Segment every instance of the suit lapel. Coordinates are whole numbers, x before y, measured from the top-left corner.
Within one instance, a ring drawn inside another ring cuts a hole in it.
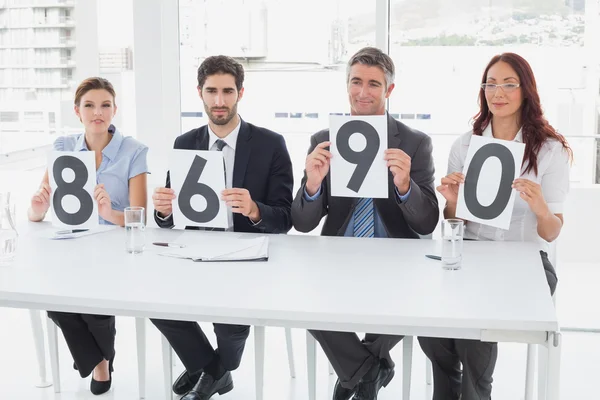
[[[400,144],[402,140],[401,135],[398,129],[397,121],[387,113],[388,125],[388,148],[399,148]]]
[[[244,183],[244,179],[250,155],[251,149],[250,143],[251,135],[250,127],[248,125],[244,120],[241,120],[241,124],[236,145],[233,178],[233,188],[242,188]]]
[[[200,128],[196,138],[196,149],[199,150],[208,150],[209,139],[208,128],[206,124],[205,126],[204,126]]]

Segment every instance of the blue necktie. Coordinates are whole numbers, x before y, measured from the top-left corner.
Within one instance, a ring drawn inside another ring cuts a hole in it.
[[[374,237],[374,215],[373,198],[361,198],[358,202],[354,214],[354,227],[353,231],[354,237]]]

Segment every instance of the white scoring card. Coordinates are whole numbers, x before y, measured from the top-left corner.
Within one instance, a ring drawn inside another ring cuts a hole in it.
[[[331,187],[331,195],[341,197],[370,198],[388,198],[388,169],[383,155],[388,146],[387,120],[386,116],[346,116],[330,115],[330,129],[331,151],[332,155],[330,167]]]
[[[52,215],[52,225],[57,228],[80,229],[92,229],[98,226],[99,222],[98,213],[98,206],[93,196],[96,182],[95,153],[90,151],[77,152],[51,151],[48,160],[48,176],[51,189],[50,204]]]
[[[170,177],[171,187],[175,192],[176,197],[173,201],[173,216],[175,228],[183,229],[187,226],[195,226],[209,228],[228,228],[227,204],[221,200],[221,193],[225,188],[225,171],[223,153],[218,151],[182,150],[172,150],[170,161]]]
[[[465,183],[460,185],[457,204],[456,217],[503,229],[509,228],[515,200],[516,190],[512,190],[512,182],[521,175],[521,168],[525,147],[522,143],[472,135],[463,172],[465,176]]]

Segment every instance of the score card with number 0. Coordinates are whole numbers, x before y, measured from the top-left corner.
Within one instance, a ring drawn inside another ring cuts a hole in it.
[[[97,203],[93,197],[94,190],[96,185],[95,153],[90,151],[78,152],[51,151],[48,161],[48,176],[51,189],[50,205],[52,212],[52,225],[57,228],[84,229],[91,229],[97,227],[99,223]]]
[[[388,148],[387,131],[387,116],[343,116],[331,115],[330,120],[331,158],[331,195],[341,197],[372,198],[388,198],[388,171],[387,164],[384,158],[384,151]]]

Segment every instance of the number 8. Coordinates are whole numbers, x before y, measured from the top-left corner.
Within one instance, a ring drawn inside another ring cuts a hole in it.
[[[78,158],[71,156],[59,156],[56,160],[53,166],[53,176],[57,186],[53,198],[53,205],[56,215],[61,222],[71,225],[79,225],[85,223],[91,216],[93,212],[93,201],[91,195],[83,188],[88,179],[88,172],[84,163]],[[73,214],[66,212],[62,206],[62,199],[67,195],[73,195],[79,200],[80,204],[79,210]],[[72,169],[75,174],[75,179],[69,183],[65,181],[62,176],[62,172],[67,168]]]

